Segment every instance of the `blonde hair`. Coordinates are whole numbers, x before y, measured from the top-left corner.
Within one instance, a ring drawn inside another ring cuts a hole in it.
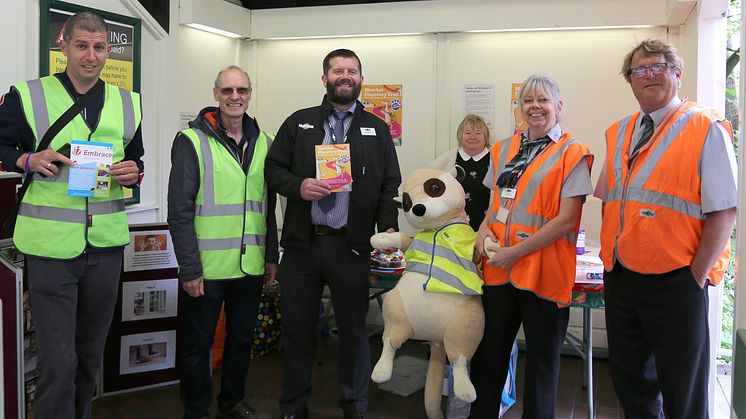
[[[485,121],[481,116],[473,114],[467,114],[463,119],[459,125],[457,129],[457,140],[460,147],[462,144],[462,137],[463,133],[467,126],[471,126],[482,131],[484,135],[485,139],[485,148],[490,147],[490,134],[489,130]]]

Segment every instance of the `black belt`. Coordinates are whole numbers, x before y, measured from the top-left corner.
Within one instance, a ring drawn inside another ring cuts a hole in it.
[[[316,235],[324,236],[327,235],[333,235],[342,234],[346,232],[346,227],[338,228],[340,229],[330,227],[325,225],[312,225],[313,231]]]

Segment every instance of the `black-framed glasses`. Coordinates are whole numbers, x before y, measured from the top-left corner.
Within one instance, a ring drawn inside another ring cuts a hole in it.
[[[645,77],[649,69],[654,76],[660,75],[665,72],[669,68],[677,69],[677,66],[673,64],[667,63],[656,63],[654,64],[646,65],[637,67],[630,69],[630,75],[634,77],[640,78]]]
[[[252,87],[224,87],[218,89],[221,94],[225,96],[230,96],[235,90],[239,95],[243,96],[247,95],[251,93],[252,93]]]

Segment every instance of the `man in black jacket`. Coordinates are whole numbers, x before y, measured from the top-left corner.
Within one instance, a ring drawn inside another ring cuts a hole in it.
[[[368,294],[370,238],[376,231],[396,231],[398,213],[393,200],[401,181],[397,156],[388,127],[384,122],[364,110],[358,99],[363,79],[360,60],[351,50],[340,49],[330,52],[324,59],[322,81],[328,92],[319,106],[300,110],[288,117],[281,127],[267,157],[266,174],[269,187],[287,198],[281,245],[285,250],[278,274],[281,288],[283,327],[283,393],[279,404],[285,418],[305,418],[309,416],[306,401],[309,394],[318,314],[323,286],[329,286],[340,335],[338,371],[341,390],[340,405],[346,418],[362,418],[367,406],[367,393],[370,374],[370,353],[365,319],[368,311]],[[352,178],[351,191],[330,193],[332,188],[327,182],[317,179],[315,152],[317,144],[349,144]]]

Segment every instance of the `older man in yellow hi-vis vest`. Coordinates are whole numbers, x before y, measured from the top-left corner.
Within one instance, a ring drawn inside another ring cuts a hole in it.
[[[275,194],[267,190],[264,178],[264,162],[273,137],[261,131],[255,119],[246,114],[252,91],[251,83],[247,74],[237,66],[229,66],[218,73],[213,91],[218,107],[207,107],[189,124],[190,128],[178,133],[172,147],[172,163],[168,193],[168,220],[179,265],[179,274],[183,289],[189,294],[184,309],[185,330],[181,356],[181,397],[186,419],[208,417],[208,409],[212,401],[212,382],[210,372],[210,352],[221,306],[225,306],[226,330],[217,418],[260,418],[244,399],[255,322],[263,283],[273,281],[279,260],[277,230],[274,216]]]
[[[39,350],[40,379],[36,389],[35,409],[37,418],[91,418],[91,403],[106,337],[116,300],[124,246],[130,241],[121,186],[133,186],[139,183],[143,169],[141,158],[144,154],[140,128],[141,112],[139,95],[104,83],[99,78],[110,52],[109,30],[99,15],[87,12],[74,15],[65,22],[60,47],[68,62],[64,72],[16,84],[0,100],[0,158],[6,167],[33,176],[18,211],[13,239],[16,247],[25,254],[34,324]],[[90,196],[75,196],[69,188],[73,162],[66,156],[72,140],[105,144],[112,158],[105,193]],[[48,146],[36,151],[46,137]]]
[[[721,282],[729,254],[728,240],[736,215],[736,169],[730,124],[713,110],[677,96],[684,64],[672,46],[660,40],[645,40],[624,58],[622,72],[640,106],[640,111],[613,124],[606,132],[606,160],[594,194],[604,201],[601,240],[601,255],[606,271],[604,275],[608,342],[613,384],[628,418],[655,418],[702,419],[708,417],[709,344],[708,327],[708,286]]]

